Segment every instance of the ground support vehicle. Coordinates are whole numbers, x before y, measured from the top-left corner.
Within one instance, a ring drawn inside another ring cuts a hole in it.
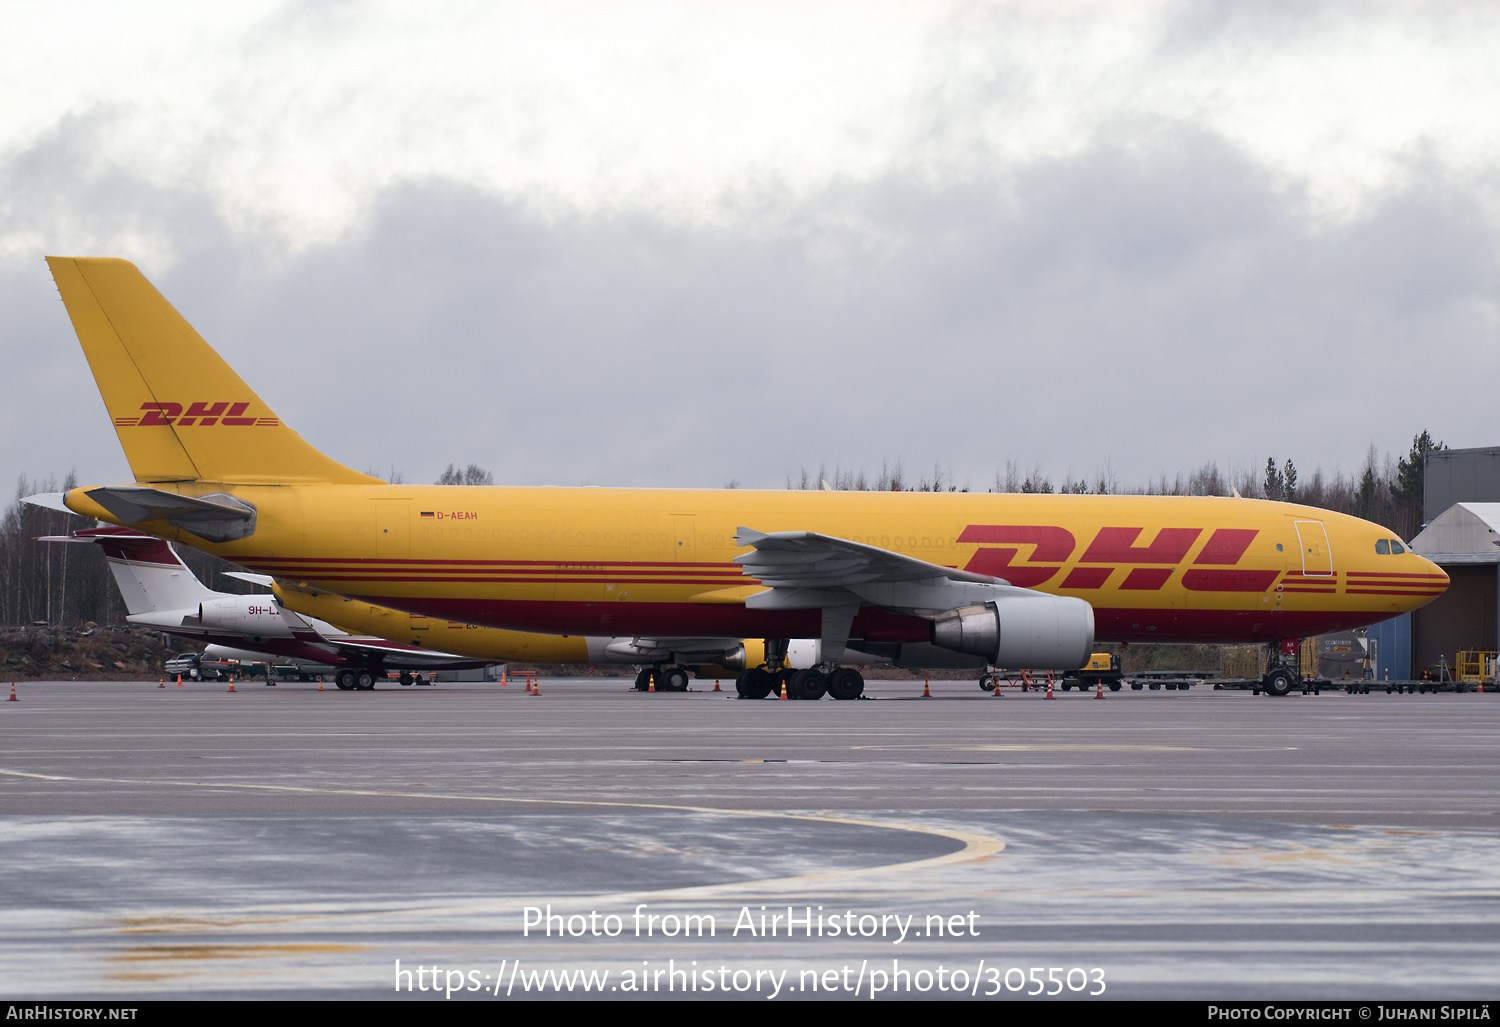
[[[1148,671],[1129,675],[1129,683],[1132,690],[1173,690],[1187,691],[1195,684],[1200,684],[1211,676],[1198,671]]]
[[[1121,668],[1119,653],[1115,652],[1099,652],[1091,655],[1088,663],[1078,671],[1067,675],[1062,680],[1060,686],[1064,692],[1075,686],[1081,691],[1094,691],[1102,685],[1113,691],[1119,691],[1122,687],[1125,679]]]
[[[227,679],[230,674],[238,671],[238,664],[233,661],[218,659],[203,654],[190,652],[181,654],[167,661],[165,667],[166,674],[173,676],[180,674],[186,679],[212,681]]]

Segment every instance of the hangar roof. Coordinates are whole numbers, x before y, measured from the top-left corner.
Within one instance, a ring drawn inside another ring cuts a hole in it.
[[[1436,518],[1410,543],[1410,549],[1440,564],[1500,563],[1500,503],[1457,503]]]

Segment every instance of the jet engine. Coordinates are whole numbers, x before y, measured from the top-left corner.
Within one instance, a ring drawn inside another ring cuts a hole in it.
[[[198,627],[227,634],[240,634],[253,641],[258,641],[268,637],[288,637],[290,632],[271,596],[261,595],[238,595],[203,601],[198,608]]]
[[[1070,670],[1085,664],[1093,648],[1095,626],[1092,607],[1082,599],[1037,593],[1025,596],[1006,597],[986,604],[956,609],[932,622],[931,643],[942,648],[984,657],[996,667]]]
[[[232,632],[244,631],[246,618],[245,604],[238,596],[207,601],[199,604],[198,611],[198,619],[201,626],[208,629]]]

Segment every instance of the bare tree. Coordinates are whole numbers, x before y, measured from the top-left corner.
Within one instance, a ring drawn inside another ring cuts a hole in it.
[[[471,463],[461,470],[451,463],[433,484],[442,485],[473,486],[493,486],[495,481],[492,473],[476,464]]]

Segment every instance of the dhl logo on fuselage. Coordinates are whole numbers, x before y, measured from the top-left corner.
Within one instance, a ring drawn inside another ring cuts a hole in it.
[[[1150,545],[1136,545],[1143,527],[1105,527],[1100,530],[1058,589],[1100,589],[1122,565],[1130,569],[1117,587],[1123,591],[1160,591],[1203,533],[1201,528],[1161,528]],[[1019,587],[1036,587],[1051,581],[1078,548],[1073,532],[1060,526],[970,525],[959,535],[957,542],[1001,547],[979,549],[963,569],[1002,578]],[[1234,569],[1260,530],[1216,528],[1181,579],[1182,586],[1191,591],[1265,591],[1281,573],[1274,569]],[[1021,545],[1035,546],[1031,555],[1020,563],[1015,562]]]
[[[148,402],[141,404],[142,415],[138,417],[115,417],[115,427],[155,426],[175,425],[179,427],[220,425],[227,426],[278,426],[279,419],[272,417],[243,416],[250,406],[249,402],[202,402],[190,402],[185,414],[183,404],[172,402]]]

